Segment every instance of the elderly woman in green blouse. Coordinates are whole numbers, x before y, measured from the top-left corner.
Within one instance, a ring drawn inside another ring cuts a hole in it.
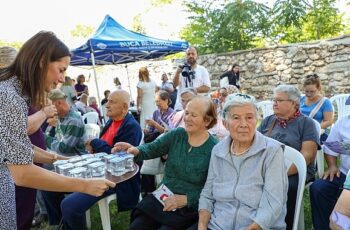
[[[162,183],[175,194],[164,199],[163,198],[164,206],[152,195],[148,195],[140,202],[132,213],[130,229],[156,229],[165,227],[180,229],[186,229],[195,223],[198,219],[198,202],[201,191],[205,183],[212,149],[217,142],[215,138],[208,133],[208,130],[215,125],[217,118],[214,104],[209,98],[198,96],[190,101],[186,107],[184,120],[185,124],[185,128],[178,128],[166,133],[162,136],[151,143],[145,144],[138,147],[134,147],[127,143],[120,142],[116,144],[112,151],[119,151],[123,150],[136,155],[137,160],[143,160],[156,158],[166,154],[169,154],[165,168],[164,177]]]

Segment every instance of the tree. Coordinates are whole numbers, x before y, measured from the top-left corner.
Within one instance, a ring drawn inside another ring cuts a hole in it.
[[[191,17],[191,23],[182,30],[182,38],[187,40],[192,44],[198,46],[200,51],[206,53],[219,52],[226,52],[239,49],[245,49],[256,46],[253,44],[262,37],[266,36],[269,30],[270,24],[268,17],[269,8],[266,5],[249,0],[244,1],[240,0],[236,0],[226,4],[227,1],[204,1],[200,2],[196,1],[189,1],[186,5],[189,11],[194,13],[195,15]]]
[[[279,0],[275,2],[273,9],[274,21],[273,25],[276,25],[272,29],[271,37],[280,37],[276,40],[279,42],[285,42],[289,43],[323,39],[338,35],[343,30],[344,26],[342,22],[342,18],[335,6],[336,0],[313,0],[309,1]]]
[[[72,37],[87,38],[94,34],[95,28],[90,26],[78,24],[74,29],[70,31]]]
[[[146,30],[145,27],[142,26],[141,15],[142,14],[136,14],[138,15],[134,16],[132,26],[132,30],[142,34],[146,34]]]

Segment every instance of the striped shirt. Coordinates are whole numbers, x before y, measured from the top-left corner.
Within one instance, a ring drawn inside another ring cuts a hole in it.
[[[60,122],[56,129],[55,137],[52,137],[46,134],[45,135],[45,139],[47,147],[51,150],[66,156],[73,156],[85,152],[84,139],[85,126],[80,115],[73,110],[71,108],[69,112],[64,118],[60,118]]]

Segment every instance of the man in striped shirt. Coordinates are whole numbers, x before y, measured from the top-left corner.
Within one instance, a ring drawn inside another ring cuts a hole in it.
[[[53,89],[48,96],[49,98],[56,107],[57,111],[58,119],[56,119],[57,124],[56,125],[55,135],[56,136],[52,137],[46,134],[45,137],[45,141],[48,149],[49,149],[63,155],[68,156],[80,155],[81,153],[85,153],[84,138],[83,140],[85,130],[83,121],[80,115],[71,108],[66,100],[66,95],[59,89]]]

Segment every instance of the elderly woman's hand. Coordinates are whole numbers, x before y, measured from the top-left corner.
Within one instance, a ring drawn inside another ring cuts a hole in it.
[[[139,154],[139,150],[135,147],[128,143],[124,142],[117,142],[114,146],[111,151],[113,153],[121,151],[126,151],[126,152],[134,155],[138,155]]]
[[[155,127],[157,125],[157,121],[156,123],[153,119],[146,119],[145,122],[146,124],[152,127]]]
[[[245,229],[247,230],[262,230],[262,229],[258,224],[254,223],[252,224]]]
[[[175,194],[175,195],[168,197],[163,200],[164,202],[164,206],[163,211],[172,211],[176,209],[181,208],[187,205],[187,196],[185,195],[179,195]]]

